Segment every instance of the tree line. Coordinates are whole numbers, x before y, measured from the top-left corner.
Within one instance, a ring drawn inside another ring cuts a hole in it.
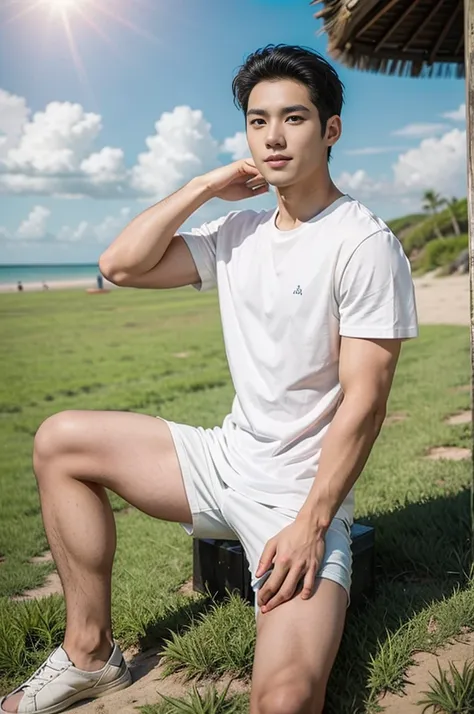
[[[460,201],[455,197],[448,198],[444,197],[432,190],[427,190],[423,195],[423,210],[431,214],[433,218],[433,228],[436,235],[439,239],[443,237],[438,222],[438,214],[440,209],[444,207],[448,208],[453,228],[453,232],[457,236],[461,235],[461,229],[456,214],[456,209]]]

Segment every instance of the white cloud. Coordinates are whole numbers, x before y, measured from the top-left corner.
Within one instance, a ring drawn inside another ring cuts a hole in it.
[[[15,130],[10,131],[7,149],[4,142],[0,150],[0,191],[11,194],[47,195],[64,197],[81,196],[119,197],[123,191],[123,182],[126,174],[123,162],[123,153],[121,149],[105,147],[96,153],[95,143],[102,129],[101,115],[85,111],[80,104],[67,102],[51,102],[41,111],[36,112],[29,122],[25,120],[29,112],[23,99],[2,91],[0,98],[0,111],[4,105],[13,109]]]
[[[0,158],[4,157],[12,147],[16,146],[21,136],[24,124],[26,123],[29,115],[29,111],[24,98],[14,95],[0,88]]]
[[[466,117],[466,107],[465,103],[462,103],[457,110],[446,112],[441,115],[443,117],[455,121],[461,121],[459,122],[465,121]]]
[[[448,128],[447,124],[441,123],[413,123],[392,132],[392,135],[397,136],[401,136],[415,138],[419,138],[436,135]]]
[[[80,167],[81,171],[89,177],[92,183],[97,184],[117,183],[126,180],[126,169],[124,163],[124,155],[123,150],[118,148],[104,147],[101,151],[91,154],[81,162]]]
[[[229,137],[225,139],[221,147],[221,152],[231,154],[233,160],[237,160],[246,158],[250,156],[250,150],[245,132],[237,132],[233,137]]]
[[[24,125],[22,134],[18,146],[10,150],[4,160],[5,165],[9,171],[29,175],[56,176],[62,174],[70,174],[78,170],[82,159],[89,154],[102,127],[100,115],[85,112],[81,105],[67,102],[52,102],[46,106],[45,111],[35,113],[32,120]]]
[[[453,195],[466,189],[466,132],[459,129],[453,129],[438,138],[434,137],[423,140],[418,147],[414,148],[399,156],[395,165],[393,166],[395,185],[408,190],[416,189],[420,190],[431,188],[441,193],[446,192]]]
[[[130,207],[123,207],[117,216],[107,216],[100,222],[94,225],[86,221],[82,221],[74,228],[67,226],[63,226],[58,232],[57,237],[58,241],[75,242],[83,241],[96,242],[104,244],[112,241],[130,220]]]
[[[365,199],[383,193],[383,182],[372,179],[365,170],[359,169],[352,174],[348,172],[342,172],[339,176],[336,182],[339,187],[344,191],[360,198]]]
[[[102,120],[99,114],[85,111],[81,105],[68,102],[52,102],[27,121],[29,112],[24,99],[3,91],[0,95],[0,113],[6,106],[5,119],[0,119],[0,192],[18,195],[47,195],[65,198],[88,196],[98,198],[143,198],[157,200],[164,197],[197,174],[203,173],[218,165],[219,146],[202,112],[186,106],[175,107],[171,112],[164,112],[155,124],[155,133],[145,139],[147,150],[139,155],[134,166],[126,168],[123,149],[106,146],[101,148],[96,146],[102,129]]]
[[[360,169],[353,173],[345,172],[341,173],[336,182],[344,190],[362,199],[373,198],[389,198],[399,201],[420,195],[424,190],[431,189],[446,195],[462,195],[466,190],[466,132],[459,129],[453,129],[439,137],[426,138],[416,147],[400,154],[392,167],[392,176],[374,179],[365,171]]]
[[[132,185],[140,194],[153,195],[160,198],[164,197],[194,176],[212,169],[217,164],[218,144],[211,134],[211,126],[205,119],[201,110],[193,110],[187,106],[178,106],[171,112],[165,112],[155,125],[156,133],[145,140],[149,150],[139,155],[137,164],[132,169]]]
[[[51,214],[50,210],[43,206],[37,205],[32,209],[27,217],[21,222],[16,230],[12,233],[2,226],[0,226],[0,238],[6,240],[29,241],[36,241],[52,237],[47,233],[47,222]]]
[[[50,210],[37,204],[32,210],[27,218],[22,222],[18,228],[17,233],[18,238],[29,240],[35,240],[43,238],[46,234],[46,224],[51,212]]]

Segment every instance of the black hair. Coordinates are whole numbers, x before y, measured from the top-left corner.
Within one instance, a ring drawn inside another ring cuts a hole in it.
[[[318,52],[299,46],[279,44],[263,47],[249,55],[234,78],[232,84],[234,103],[246,114],[251,91],[260,82],[266,80],[289,79],[296,81],[306,86],[309,92],[311,100],[318,110],[323,136],[326,129],[327,122],[330,117],[341,114],[344,97],[344,86],[334,68]],[[331,150],[329,146],[328,155],[329,160]]]

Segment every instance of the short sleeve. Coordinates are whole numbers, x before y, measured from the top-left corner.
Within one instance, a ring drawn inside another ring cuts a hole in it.
[[[190,251],[201,281],[193,286],[198,290],[206,291],[216,287],[216,257],[217,241],[219,232],[228,217],[224,216],[216,220],[203,224],[199,227],[193,229],[189,232],[185,232],[179,231],[179,235],[184,239]]]
[[[398,239],[388,230],[380,230],[364,239],[353,252],[342,272],[339,284],[336,288],[336,299],[339,310],[339,331],[341,336],[372,339],[400,338],[412,338],[418,336],[418,326],[415,296],[410,264]]]

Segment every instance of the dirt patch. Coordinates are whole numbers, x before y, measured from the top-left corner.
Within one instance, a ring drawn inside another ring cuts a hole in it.
[[[63,591],[59,576],[56,572],[49,575],[43,585],[37,588],[25,591],[19,595],[9,598],[13,601],[25,601],[47,597],[56,594],[62,595]]]
[[[185,697],[192,689],[194,683],[184,680],[182,676],[172,675],[163,680],[163,667],[157,650],[151,650],[134,656],[131,650],[126,653],[126,658],[132,671],[133,683],[129,688],[95,701],[91,701],[77,707],[73,710],[85,714],[137,714],[137,707],[159,703],[161,699],[159,693],[172,697]],[[248,691],[250,685],[242,681],[233,680],[229,690],[229,694],[236,694]],[[223,677],[215,684],[220,691],[229,683],[229,677]],[[198,683],[198,688],[201,692],[209,686],[209,682],[203,681]]]
[[[38,556],[31,558],[29,562],[33,564],[39,564],[53,562],[53,558],[51,553],[52,552],[48,551],[47,552],[43,554],[40,556]]]
[[[26,590],[20,594],[9,598],[13,601],[25,601],[47,597],[54,594],[64,594],[58,573],[55,572],[48,575],[43,585],[42,585],[37,588]],[[41,564],[53,562],[52,553],[48,551],[42,555],[31,558],[29,562],[33,564]]]
[[[460,425],[470,423],[472,418],[471,411],[464,411],[459,413],[451,415],[445,420],[447,424],[452,425]]]
[[[418,653],[414,655],[415,664],[409,668],[406,674],[406,684],[402,695],[390,693],[381,697],[378,702],[383,709],[383,714],[419,714],[421,710],[417,702],[425,696],[423,692],[428,691],[430,683],[434,681],[432,675],[439,676],[438,669],[438,663],[442,670],[449,670],[449,662],[453,663],[461,671],[466,661],[472,659],[474,654],[474,632],[461,637],[456,641],[448,645],[436,654]]]
[[[454,393],[470,393],[471,391],[471,385],[460,385],[455,387],[454,387],[450,390]]]
[[[180,359],[184,359],[189,357],[191,353],[187,352],[178,352],[180,353],[175,353],[174,352],[173,357]]]
[[[401,413],[397,413],[389,414],[386,418],[384,422],[384,426],[386,425],[390,425],[401,422],[406,421],[406,420],[409,416],[405,413],[399,412]]]
[[[470,458],[471,456],[471,452],[468,448],[454,447],[434,447],[427,452],[426,458],[433,460],[451,460],[458,461]]]
[[[126,506],[120,509],[121,510],[114,511],[114,515],[117,517],[125,517],[130,515],[135,512],[136,512],[137,508],[136,510],[133,506]]]
[[[179,588],[178,592],[186,596],[195,596],[198,594],[194,591],[193,586],[193,580],[192,578],[186,582]]]

